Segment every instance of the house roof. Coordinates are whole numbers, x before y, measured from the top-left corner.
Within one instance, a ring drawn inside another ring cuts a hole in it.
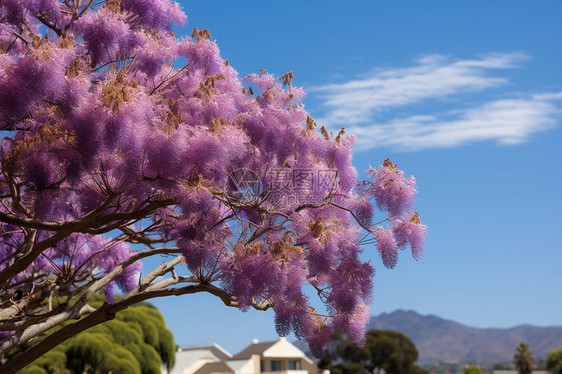
[[[269,348],[274,345],[278,341],[272,341],[274,342],[270,342],[256,343],[252,344],[236,355],[231,358],[233,359],[245,359],[249,358],[254,354],[261,355]]]
[[[179,347],[177,352],[200,351],[210,351],[213,355],[222,360],[230,359],[233,355],[219,345],[214,343],[210,345],[204,345],[184,347]]]
[[[204,365],[195,372],[198,374],[202,374],[223,373],[234,373],[234,371],[224,362],[217,362],[213,363],[208,363]]]
[[[216,362],[229,360],[232,356],[229,352],[217,344],[210,345],[206,345],[185,347],[179,347],[176,353],[176,362],[173,369],[170,372],[170,374],[181,374],[185,369],[192,368],[191,370],[195,370],[206,361],[212,361]]]
[[[313,361],[307,357],[305,353],[289,341],[284,336],[277,341],[260,343],[254,343],[246,348],[241,352],[234,356],[232,359],[247,359],[254,355],[259,355],[260,357],[277,358],[301,358],[312,365]]]

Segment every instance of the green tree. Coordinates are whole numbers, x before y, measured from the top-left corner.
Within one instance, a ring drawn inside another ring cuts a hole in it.
[[[484,372],[479,366],[475,365],[470,365],[464,369],[464,374],[484,374]]]
[[[368,330],[364,347],[359,347],[347,339],[340,336],[335,336],[323,359],[318,365],[323,369],[329,369],[335,374],[379,373],[383,370],[388,374],[422,374],[427,372],[414,364],[418,356],[418,352],[414,344],[408,337],[401,333],[395,331],[377,330]]]
[[[18,374],[60,374],[81,373],[86,370],[89,374],[101,374],[110,371],[114,374],[160,374],[160,366],[163,362],[169,369],[173,366],[175,358],[175,345],[172,334],[166,326],[163,317],[157,309],[147,303],[124,310],[118,313],[115,319],[94,327],[77,335],[22,369]]]
[[[547,357],[546,363],[546,367],[548,371],[549,370],[551,374],[562,374],[562,347],[561,347],[551,351]]]
[[[519,373],[520,374],[531,374],[535,363],[533,351],[529,349],[529,347],[526,343],[522,342],[517,348],[516,353],[514,356],[514,363]]]
[[[21,374],[71,374],[70,370],[66,368],[66,363],[67,359],[65,353],[58,350],[54,350],[48,352],[44,355],[31,364],[27,366],[18,373]]]

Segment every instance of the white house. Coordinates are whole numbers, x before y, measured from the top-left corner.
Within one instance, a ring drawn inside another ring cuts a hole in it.
[[[169,374],[317,374],[321,372],[315,363],[300,350],[284,337],[276,341],[261,343],[255,339],[252,344],[239,353],[233,356],[223,348],[216,344],[205,346],[179,348],[176,354],[176,364]]]
[[[197,346],[178,348],[175,355],[175,365],[169,374],[193,374],[205,364],[210,363],[223,362],[230,359],[232,356],[229,352],[217,344],[211,344],[213,345]],[[168,374],[166,370],[162,370],[162,374]]]

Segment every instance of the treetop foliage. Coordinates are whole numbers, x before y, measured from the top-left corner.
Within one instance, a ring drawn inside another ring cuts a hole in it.
[[[402,333],[390,330],[369,330],[366,334],[366,341],[364,347],[359,347],[353,342],[339,335],[335,336],[325,351],[323,359],[319,362],[319,367],[323,369],[329,369],[331,373],[338,374],[378,373],[382,372],[390,374],[422,374],[427,372],[414,364],[418,357],[418,352],[413,342]]]
[[[172,23],[185,24],[186,17],[178,4],[165,0],[0,0],[0,129],[4,132],[0,147],[0,371],[10,373],[80,332],[113,318],[117,312],[149,298],[207,292],[219,297],[227,307],[274,309],[278,334],[294,333],[307,341],[317,354],[336,331],[344,331],[353,341],[362,343],[372,297],[373,265],[359,258],[364,246],[374,245],[387,268],[395,267],[399,250],[409,246],[415,259],[421,258],[426,229],[413,209],[415,182],[388,159],[380,166],[367,171],[367,180],[360,182],[350,154],[356,137],[346,137],[343,128],[335,134],[316,124],[302,106],[303,89],[293,86],[291,72],[277,79],[265,71],[242,78],[221,55],[208,30],[194,30],[191,37],[178,37],[171,31]],[[165,261],[155,269],[142,269],[141,259],[160,255]],[[1,355],[28,342],[33,344],[18,357],[8,360]],[[100,289],[105,292],[106,302],[95,308],[87,304]],[[325,304],[325,312],[312,308],[311,297],[317,297]],[[35,338],[64,323],[63,327],[41,340]],[[117,301],[112,294],[118,287],[125,296]],[[177,275],[176,267],[186,268],[189,275]],[[311,285],[315,292],[307,294],[304,285]]]
[[[516,352],[514,356],[514,363],[519,373],[520,374],[531,374],[533,370],[535,363],[534,353],[529,347],[527,343],[521,342],[517,348],[516,347]]]
[[[109,371],[116,374],[161,374],[160,366],[162,362],[170,369],[174,366],[176,347],[171,333],[165,324],[162,315],[152,306],[143,305],[133,307],[119,313],[115,319],[94,327],[75,336],[60,345],[21,370],[18,374],[32,374],[36,372],[47,374],[82,373],[87,367],[94,373],[105,373]]]
[[[549,370],[551,374],[562,374],[562,347],[561,347],[551,351],[547,357],[546,364],[547,369]]]
[[[475,365],[469,365],[471,366],[467,366],[464,370],[464,374],[484,374],[484,372],[479,366]]]

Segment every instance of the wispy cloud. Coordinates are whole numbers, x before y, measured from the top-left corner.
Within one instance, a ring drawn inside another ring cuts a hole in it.
[[[365,150],[382,146],[388,146],[401,150],[417,150],[429,148],[457,147],[471,142],[491,140],[504,145],[512,145],[525,142],[531,134],[553,128],[557,123],[555,116],[561,111],[550,99],[562,98],[562,93],[555,95],[537,95],[525,98],[511,99],[504,99],[488,102],[476,108],[465,109],[436,115],[416,116],[411,116],[390,121],[386,123],[363,126],[352,126],[350,132],[355,134],[359,137],[358,150]]]
[[[325,85],[313,88],[310,92],[321,99],[324,108],[322,117],[317,120],[329,127],[336,127],[345,123],[350,132],[359,136],[359,149],[387,146],[404,150],[415,150],[442,147],[454,147],[476,141],[493,140],[501,144],[517,144],[526,141],[531,134],[555,127],[557,123],[555,116],[561,112],[556,101],[562,99],[562,93],[547,93],[531,95],[512,95],[487,101],[472,107],[461,106],[465,98],[474,99],[474,93],[507,85],[509,79],[490,75],[492,70],[517,68],[528,56],[521,54],[490,54],[479,59],[451,61],[443,56],[435,55],[420,58],[414,65],[403,69],[388,83],[384,84],[386,79],[393,74],[393,70],[378,70],[357,79],[342,83]],[[393,110],[400,111],[415,104],[424,104],[426,108],[431,108],[432,101],[450,100],[451,109],[445,112],[434,112],[397,118],[380,123],[382,114]],[[372,97],[373,93],[383,85],[385,86]]]

